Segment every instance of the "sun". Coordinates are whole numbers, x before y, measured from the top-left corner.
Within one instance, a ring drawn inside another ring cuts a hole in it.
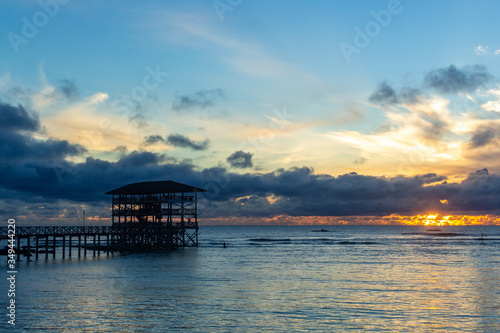
[[[451,215],[444,216],[437,214],[430,214],[428,215],[424,215],[423,218],[423,224],[427,226],[440,226],[454,224],[453,220]]]
[[[500,225],[500,217],[493,215],[449,215],[445,215],[437,213],[426,213],[428,214],[409,216],[400,216],[400,221],[405,224],[412,225],[437,226],[448,226],[481,225]]]

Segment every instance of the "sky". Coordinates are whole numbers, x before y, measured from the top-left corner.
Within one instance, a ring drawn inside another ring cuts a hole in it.
[[[91,224],[110,224],[110,198],[103,193],[135,181],[173,180],[209,190],[199,199],[200,224],[500,224],[500,45],[497,1],[275,1],[217,0],[189,1],[5,0],[0,5],[0,214],[4,220],[15,217],[20,225],[79,225],[84,209]]]

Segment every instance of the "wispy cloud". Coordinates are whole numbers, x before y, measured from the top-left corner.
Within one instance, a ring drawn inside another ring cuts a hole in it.
[[[250,75],[267,77],[277,75],[282,75],[292,69],[287,64],[270,55],[259,46],[257,44],[246,42],[240,38],[230,37],[227,31],[219,31],[204,15],[198,15],[178,13],[163,13],[161,22],[168,22],[169,25],[174,28],[175,36],[170,33],[161,36],[172,42],[187,44],[197,47],[211,47],[216,49],[221,57],[225,61],[237,70]]]
[[[428,73],[424,79],[424,84],[429,87],[436,89],[439,93],[442,93],[474,92],[477,88],[482,87],[487,83],[491,81],[492,77],[484,66],[479,65],[471,66],[467,66],[462,68],[458,68],[452,65],[450,67],[433,70]]]
[[[204,90],[198,91],[190,95],[177,95],[174,101],[172,108],[176,111],[180,111],[189,110],[193,108],[205,108],[214,106],[216,103],[225,97],[225,93],[224,90],[218,88],[216,89],[208,90]]]
[[[164,138],[159,135],[153,135],[147,136],[144,140],[144,145],[147,146],[154,145],[160,143],[171,146],[181,148],[189,148],[195,150],[195,151],[206,150],[208,149],[210,140],[206,139],[201,141],[196,141],[189,138],[181,134],[170,134]]]
[[[371,132],[347,131],[331,131],[328,135],[344,145],[356,148],[362,156],[370,157],[370,166],[385,164],[385,169],[397,173],[420,172],[437,168],[446,172],[455,172],[460,165],[471,167],[485,161],[482,157],[484,149],[488,149],[495,155],[500,149],[497,144],[499,129],[497,111],[500,99],[500,94],[494,89],[483,91],[493,80],[492,76],[483,66],[468,66],[461,68],[450,66],[428,72],[425,76],[421,87],[397,89],[385,81],[379,85],[369,99],[377,107],[381,106],[386,118],[384,130]],[[488,165],[493,167],[498,165],[489,159]]]
[[[480,44],[480,45],[477,46],[475,50],[476,55],[486,55],[488,52],[488,46],[484,46]]]
[[[195,141],[183,135],[179,134],[170,134],[172,135],[168,135],[166,139],[166,143],[175,147],[188,148],[199,151],[200,150],[204,150],[208,149],[209,144],[209,140],[207,139],[206,139],[202,141]]]
[[[233,167],[238,168],[248,168],[253,167],[253,163],[252,160],[253,154],[244,152],[240,150],[233,153],[228,157],[227,157],[226,161]]]

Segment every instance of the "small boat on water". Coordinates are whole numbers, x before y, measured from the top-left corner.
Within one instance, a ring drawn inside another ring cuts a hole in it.
[[[314,229],[316,230],[311,230],[311,232],[330,232],[330,230],[324,229]]]

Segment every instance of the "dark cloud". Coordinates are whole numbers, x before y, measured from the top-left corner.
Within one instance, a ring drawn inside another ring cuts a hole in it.
[[[238,168],[248,168],[253,167],[252,156],[254,155],[250,153],[246,153],[240,150],[241,151],[237,151],[232,154],[226,159],[229,164],[233,167]]]
[[[400,95],[401,100],[402,100],[406,103],[411,104],[415,104],[419,103],[421,99],[422,93],[419,89],[415,88],[408,87],[404,87],[401,92]]]
[[[121,145],[117,146],[111,151],[116,152],[118,152],[123,153],[127,151],[128,150],[127,146]]]
[[[403,103],[414,104],[418,103],[421,99],[422,93],[419,89],[411,87],[403,87],[399,93],[386,81],[382,81],[379,85],[374,93],[369,97],[369,101],[373,103],[394,105],[395,104]]]
[[[487,169],[485,167],[484,169],[478,170],[477,170],[473,173],[469,173],[468,178],[468,180],[484,177],[482,176],[489,176],[489,173]]]
[[[172,134],[164,138],[159,135],[152,135],[145,137],[144,141],[144,145],[147,146],[152,145],[158,143],[162,143],[164,144],[182,148],[190,148],[194,150],[204,150],[208,149],[209,143],[208,139],[201,141],[196,141],[192,140],[185,136],[180,134]]]
[[[424,85],[435,89],[441,93],[446,93],[473,92],[478,88],[484,85],[493,79],[484,66],[478,65],[470,66],[466,66],[462,68],[458,68],[453,65],[446,68],[442,68],[431,71],[424,77]]]
[[[165,160],[165,155],[161,154],[157,154],[145,151],[134,151],[129,154],[121,156],[121,158],[115,163],[119,166],[136,167],[142,167],[150,165],[157,165]]]
[[[395,90],[389,85],[387,81],[382,81],[379,85],[374,93],[369,97],[369,101],[373,103],[386,104],[397,104],[399,101],[398,97]]]
[[[65,140],[58,140],[54,139],[42,140],[34,139],[33,137],[19,133],[0,132],[0,156],[5,159],[14,160],[41,160],[54,159],[56,160],[63,159],[70,156],[75,156],[83,154],[86,150],[84,147],[78,144],[72,144]]]
[[[0,102],[0,131],[38,131],[40,128],[40,121],[38,115],[32,112],[27,111],[23,106],[19,105],[17,107],[12,105],[6,104]]]
[[[21,161],[54,160],[62,160],[67,157],[80,155],[86,152],[85,148],[78,144],[72,144],[65,140],[47,139],[49,140],[39,140],[32,137],[31,132],[39,131],[41,127],[38,114],[32,112],[28,112],[24,107],[20,105],[16,107],[8,104],[0,103],[0,156],[4,163]]]
[[[360,165],[364,165],[367,161],[367,159],[362,157],[359,158],[354,161],[354,164]]]
[[[205,108],[210,107],[220,100],[226,96],[223,90],[217,88],[217,89],[198,91],[191,95],[183,95],[177,96],[173,103],[173,110],[178,111],[188,110],[194,108]]]
[[[62,81],[61,79],[59,84],[58,89],[65,97],[69,99],[73,99],[79,96],[78,88],[72,80],[63,79]]]
[[[194,141],[185,136],[184,136],[180,134],[170,134],[172,135],[168,135],[165,141],[166,143],[175,147],[190,148],[194,150],[204,150],[208,149],[209,141],[210,140],[206,139],[202,141]]]
[[[134,123],[135,123],[138,128],[145,128],[147,125],[148,124],[146,118],[141,114],[136,114],[134,115],[129,117],[129,122]]]
[[[490,125],[488,126],[482,126],[478,128],[471,138],[469,144],[470,148],[477,148],[485,146],[489,144],[500,134],[498,126]]]
[[[256,174],[237,174],[220,167],[201,170],[189,163],[170,160],[163,155],[143,151],[124,154],[116,163],[89,157],[82,163],[62,162],[56,165],[39,161],[32,163],[3,163],[0,167],[0,190],[8,190],[9,198],[27,201],[42,197],[47,201],[95,202],[106,205],[110,199],[102,193],[132,182],[169,179],[205,188],[209,191],[201,196],[200,209],[204,217],[246,216],[250,217],[283,215],[300,216],[324,216],[418,214],[430,211],[453,213],[473,212],[492,213],[500,211],[500,175],[488,174],[485,170],[474,173],[461,183],[446,184],[445,177],[435,174],[429,174],[411,177],[401,176],[390,178],[369,176],[352,173],[336,177],[315,173],[310,167],[279,169],[273,172]],[[439,200],[448,199],[448,205],[443,206]],[[267,199],[270,195],[275,199],[272,203]]]
[[[146,137],[144,141],[144,144],[147,145],[152,145],[159,142],[165,143],[165,141],[163,137],[159,135],[151,135],[147,137]]]
[[[450,124],[443,118],[441,114],[433,111],[428,111],[428,113],[420,113],[420,119],[424,121],[419,124],[419,131],[421,132],[421,136],[426,140],[431,143],[435,143],[439,142],[442,137],[449,131]]]
[[[469,66],[458,68],[453,65],[448,66],[450,67],[440,68],[429,72],[424,76],[422,89],[429,88],[435,89],[440,93],[471,93],[483,86],[492,81],[493,77],[484,66],[479,65]],[[398,91],[386,81],[382,81],[378,86],[376,90],[369,96],[369,101],[373,103],[393,105],[402,103],[415,104],[421,102],[425,90],[415,87],[404,87]]]
[[[312,168],[296,167],[265,173],[233,173],[222,167],[200,169],[188,160],[178,161],[165,155],[146,151],[123,152],[117,161],[107,161],[88,156],[83,162],[71,162],[66,158],[81,154],[85,150],[81,146],[61,140],[37,140],[25,129],[35,129],[38,123],[20,121],[15,117],[12,123],[19,124],[16,131],[2,132],[0,151],[0,195],[9,201],[1,202],[0,209],[2,216],[9,218],[18,215],[26,215],[27,208],[36,217],[39,203],[46,203],[54,209],[47,214],[56,217],[57,206],[63,211],[69,204],[92,203],[92,207],[102,207],[103,217],[109,217],[110,198],[103,193],[132,182],[170,179],[209,190],[200,197],[200,212],[205,218],[238,216],[249,217],[287,215],[302,216],[390,215],[395,213],[405,215],[420,214],[431,211],[440,213],[469,214],[477,213],[486,214],[500,214],[500,175],[490,173],[485,169],[472,173],[460,183],[446,183],[446,177],[433,173],[415,176],[377,177],[352,173],[336,176],[315,173]],[[18,110],[21,119],[25,119],[27,114]],[[445,199],[449,202],[445,206],[440,201]],[[38,119],[32,114],[28,119]],[[186,142],[185,138],[176,142]],[[239,162],[246,162],[244,157]],[[69,212],[69,217],[76,214]]]

